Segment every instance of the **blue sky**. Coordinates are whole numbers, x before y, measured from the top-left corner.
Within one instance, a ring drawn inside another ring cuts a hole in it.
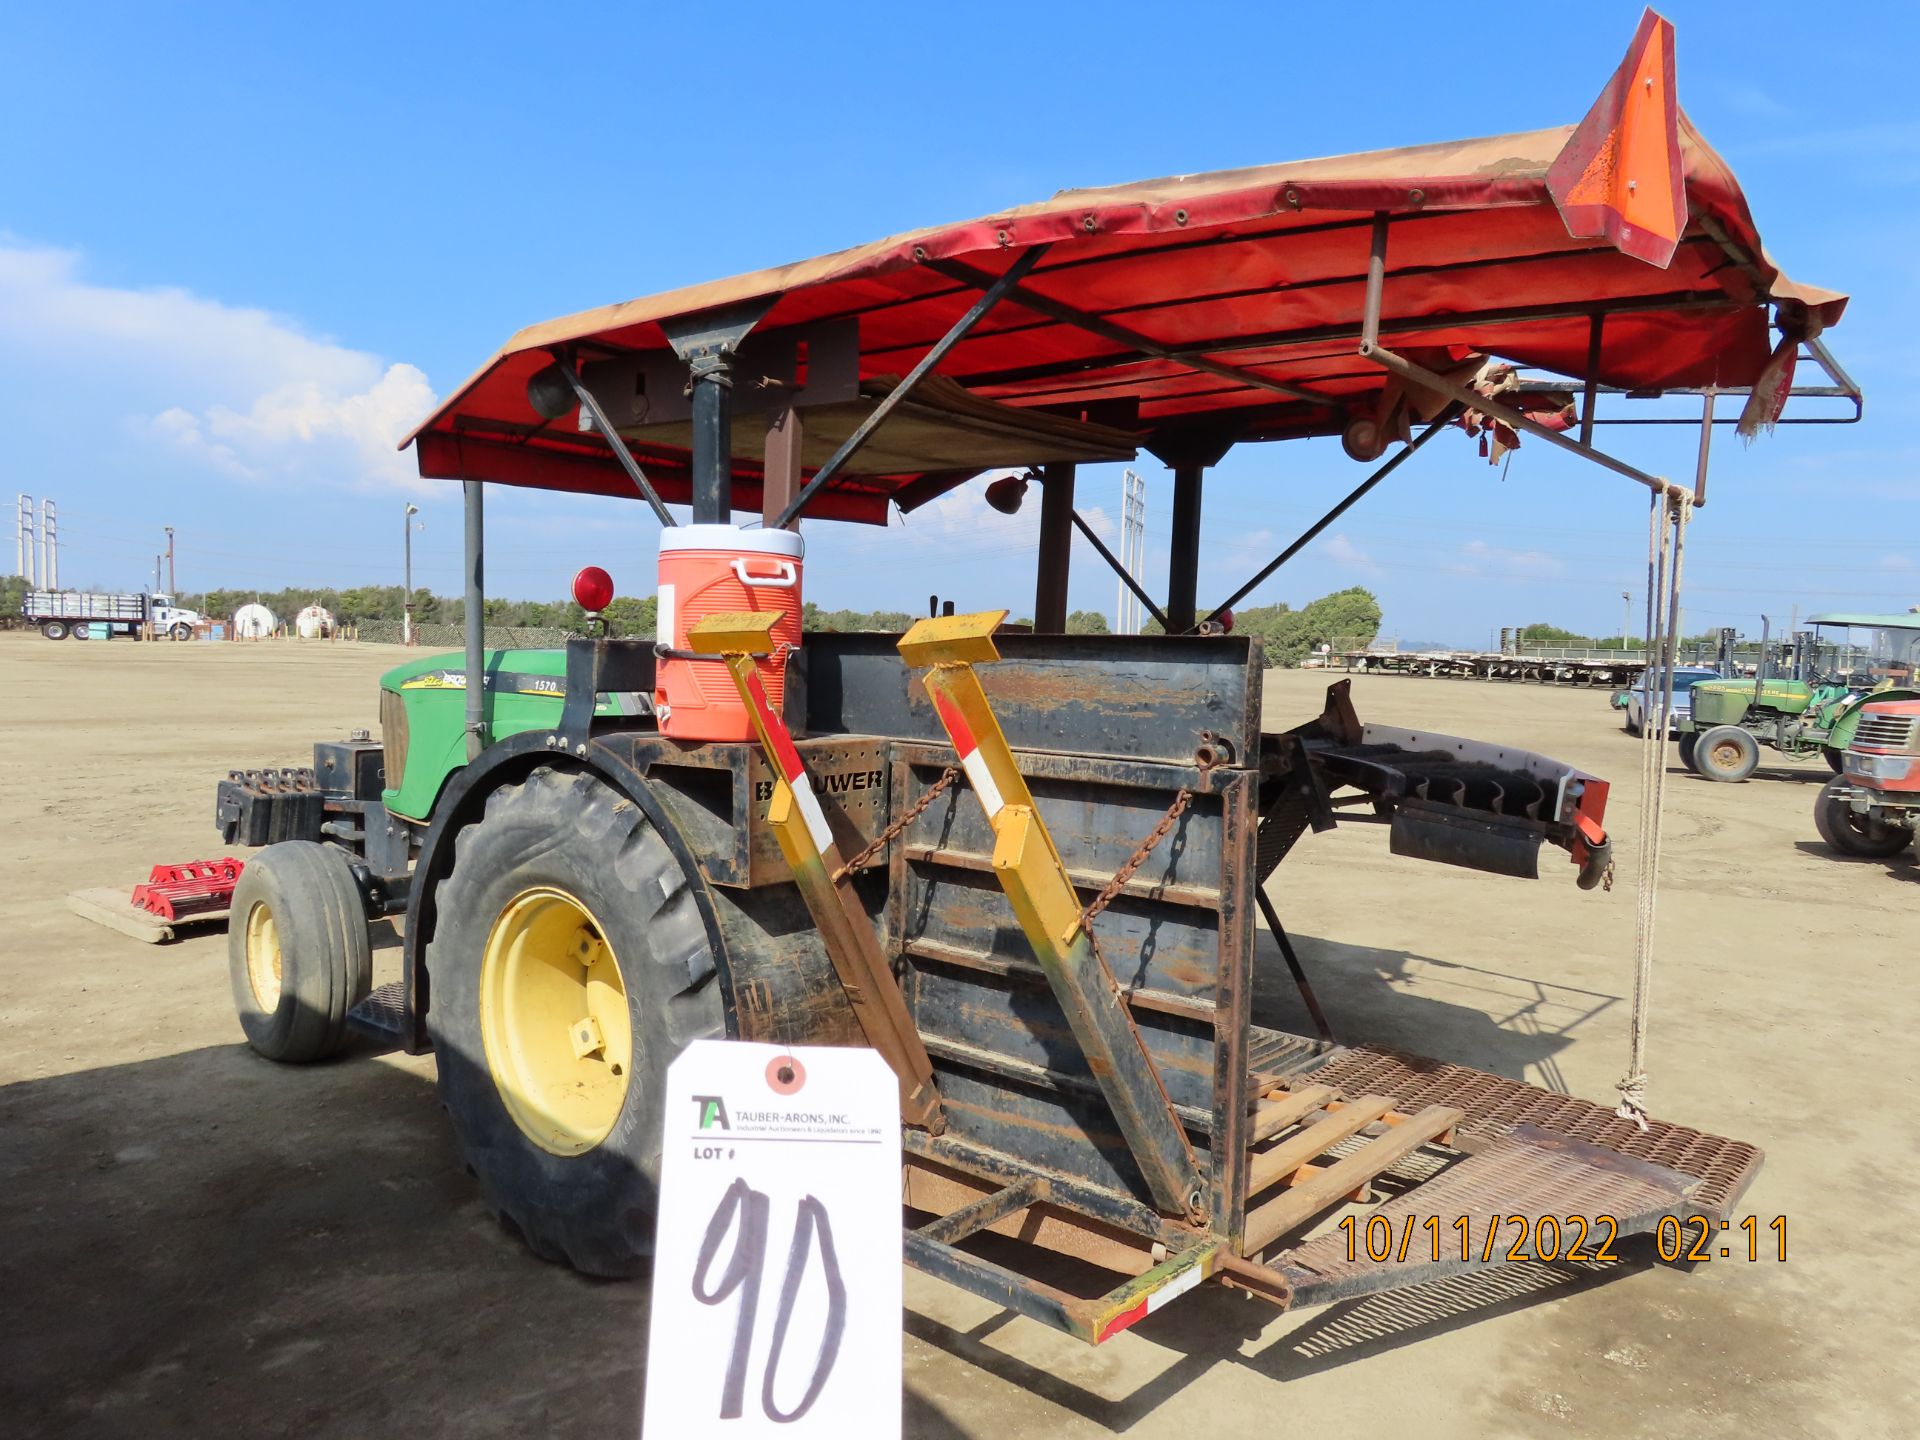
[[[417,480],[388,444],[523,323],[1043,197],[1054,189],[1577,121],[1624,50],[1640,7],[1597,2],[1471,29],[1424,6],[1374,7],[1367,22],[1280,6],[665,7],[336,4],[321,7],[90,5],[84,26],[58,7],[11,5],[0,18],[0,386],[6,490],[53,496],[61,513],[63,583],[138,586],[174,524],[182,588],[398,582],[402,504],[421,504],[415,579],[448,593],[458,588],[456,487]],[[1720,432],[1711,491],[1688,553],[1688,622],[1758,628],[1758,613],[1920,604],[1914,390],[1920,131],[1910,100],[1918,24],[1905,8],[1772,5],[1675,4],[1681,101],[1740,176],[1772,254],[1793,275],[1855,296],[1831,344],[1869,393],[1860,426],[1787,428],[1748,447]],[[1580,630],[1614,629],[1644,561],[1644,500],[1628,483],[1528,444],[1502,478],[1460,437],[1442,437],[1254,596],[1259,604],[1363,582],[1382,597],[1388,634],[1479,644],[1498,625],[1548,619]],[[1034,513],[1003,521],[978,504],[978,483],[891,530],[810,525],[809,597],[826,606],[917,608],[935,590],[968,608],[1031,609]],[[1245,446],[1208,479],[1202,598],[1232,589],[1358,478],[1336,445]],[[650,593],[654,528],[638,504],[493,491],[489,577],[499,595],[557,597],[579,563],[604,563],[626,592]],[[1602,430],[1620,453],[1668,474],[1691,473],[1691,430]],[[1163,588],[1169,476],[1147,459],[1152,588]],[[1076,554],[1073,604],[1113,611],[1112,578],[1084,548]],[[1119,469],[1084,469],[1080,504],[1104,528],[1118,512]]]

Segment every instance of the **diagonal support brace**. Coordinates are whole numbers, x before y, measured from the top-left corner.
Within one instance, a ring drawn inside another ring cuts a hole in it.
[[[899,1081],[902,1118],[935,1134],[944,1132],[944,1120],[928,1054],[849,877],[836,884],[833,878],[845,865],[786,725],[773,709],[755,667],[754,657],[772,650],[771,628],[779,617],[773,612],[711,615],[695,623],[688,635],[694,653],[722,657],[748,710],[757,735],[777,777],[767,816],[867,1041],[886,1059]]]
[[[991,638],[1007,611],[920,620],[897,644],[908,665],[929,667],[923,682],[996,838],[991,864],[1092,1072],[1111,1108],[1156,1205],[1164,1213],[1199,1219],[1208,1185],[1113,976],[1085,929],[1077,892],[1000,728],[973,666],[999,659]]]

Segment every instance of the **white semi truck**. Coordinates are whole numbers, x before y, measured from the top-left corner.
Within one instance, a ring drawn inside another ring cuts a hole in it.
[[[33,590],[26,594],[21,611],[29,625],[38,625],[43,636],[51,640],[105,638],[117,634],[128,634],[137,639],[150,634],[155,638],[192,639],[203,618],[198,612],[175,606],[171,595],[158,594]]]

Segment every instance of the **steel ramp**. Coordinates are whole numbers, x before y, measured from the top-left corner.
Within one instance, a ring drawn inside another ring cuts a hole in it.
[[[1462,1150],[1482,1150],[1524,1125],[1577,1140],[1699,1180],[1689,1200],[1696,1212],[1726,1219],[1760,1170],[1765,1155],[1752,1144],[1651,1118],[1645,1131],[1607,1108],[1578,1097],[1551,1092],[1487,1072],[1388,1049],[1362,1046],[1334,1048],[1311,1072],[1312,1083],[1334,1086],[1351,1095],[1376,1094],[1391,1097],[1399,1110],[1411,1112],[1435,1105],[1459,1107],[1464,1113],[1457,1132]]]
[[[1477,1155],[1465,1156],[1388,1202],[1272,1257],[1269,1262],[1293,1284],[1295,1306],[1324,1304],[1534,1258],[1579,1262],[1614,1258],[1618,1239],[1652,1230],[1662,1216],[1691,1214],[1702,1180],[1530,1125],[1521,1125]],[[1554,1221],[1551,1241],[1542,1236],[1539,1221]]]

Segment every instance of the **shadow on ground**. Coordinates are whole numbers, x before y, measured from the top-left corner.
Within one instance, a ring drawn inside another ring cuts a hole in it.
[[[1574,1031],[1620,1001],[1621,997],[1397,950],[1378,949],[1293,933],[1292,943],[1339,1043],[1396,1048],[1439,1057],[1561,1093],[1568,1089],[1555,1056],[1573,1042]],[[1305,1035],[1314,1034],[1312,1023],[1275,942],[1262,930],[1257,937],[1252,1013],[1255,1024]]]
[[[495,1222],[457,1156],[426,1063],[380,1061],[360,1051],[304,1070],[273,1066],[238,1044],[0,1087],[0,1354],[0,1416],[9,1435],[58,1436],[359,1436],[378,1431],[421,1437],[638,1434],[648,1311],[646,1284],[596,1282],[534,1257]],[[906,1433],[945,1440],[962,1434],[929,1403],[909,1393]]]

